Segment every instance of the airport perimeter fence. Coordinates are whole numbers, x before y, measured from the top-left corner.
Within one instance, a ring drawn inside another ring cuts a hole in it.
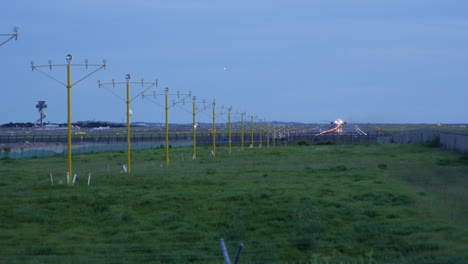
[[[292,143],[298,143],[302,141],[308,144],[329,144],[334,143],[343,144],[366,143],[377,143],[377,135],[360,135],[344,134],[346,135],[332,134],[314,135],[309,134],[307,135],[294,135],[290,137],[288,141]]]
[[[464,132],[457,132],[435,131],[415,131],[411,132],[398,134],[384,135],[378,137],[377,143],[381,143],[383,144],[387,143],[408,144],[419,144],[442,148],[442,149],[466,155],[468,155],[468,133]]]
[[[24,144],[35,143],[67,143],[67,135],[9,135],[7,136],[0,136],[0,145],[16,144],[20,143]],[[86,135],[76,135],[72,135],[72,144],[96,143],[117,144],[126,143],[127,139],[126,134],[108,134]],[[165,142],[165,133],[147,134],[139,133],[141,134],[131,134],[131,143],[154,142]],[[192,141],[193,133],[170,133],[169,138],[171,142],[173,141],[177,142],[182,141]],[[209,133],[197,133],[197,143],[204,144],[212,143],[212,135]],[[218,143],[228,143],[228,133],[217,133],[217,139]],[[241,142],[241,133],[232,133],[232,142]],[[251,134],[246,132],[244,135],[245,142],[251,142]],[[261,136],[257,132],[254,136],[255,143],[259,141]],[[263,138],[266,142],[266,134],[264,133]]]
[[[13,136],[0,136],[0,159],[8,158],[13,159],[22,159],[48,157],[67,154],[67,135],[40,135],[36,136],[26,135],[15,135]],[[125,134],[101,134],[97,135],[72,135],[72,152],[74,155],[81,154],[127,150],[127,139]],[[137,134],[131,135],[131,150],[141,149],[164,148],[166,144],[164,132],[156,134]],[[193,146],[193,139],[191,133],[171,133],[169,139],[169,147],[182,147]],[[212,136],[208,133],[198,133],[196,140],[198,146],[208,145],[212,145],[213,141]],[[217,144],[226,146],[229,142],[227,133],[217,133]],[[242,135],[239,133],[233,133],[232,138],[232,143],[240,145]],[[251,135],[246,133],[244,137],[245,146],[248,147],[252,142]],[[254,136],[254,145],[258,145],[261,137],[256,133]],[[266,138],[262,138],[265,142],[266,145]],[[282,141],[277,138],[277,142]]]
[[[266,134],[262,134],[262,140],[257,132],[253,137],[250,133],[244,133],[244,144],[247,149],[253,143],[254,147],[271,145],[280,146],[300,144],[364,144],[375,143],[386,144],[390,143],[403,144],[420,144],[440,147],[446,150],[463,154],[468,154],[468,133],[456,132],[424,131],[414,131],[400,134],[385,134],[353,135],[325,134],[317,136],[313,134],[292,134],[282,138],[268,138]],[[67,135],[52,135],[24,136],[16,135],[14,136],[0,136],[0,159],[8,158],[17,159],[48,157],[67,154]],[[126,151],[126,135],[99,134],[90,136],[86,135],[72,135],[73,155],[82,154],[115,151]],[[131,135],[131,150],[159,148],[165,147],[165,134],[137,134]],[[185,147],[193,145],[192,133],[170,134],[169,147]],[[213,144],[212,136],[208,133],[199,133],[195,142],[200,146]],[[227,133],[217,133],[217,145],[226,146],[230,142]],[[241,133],[232,133],[232,146],[240,146],[242,139]]]
[[[0,136],[0,159],[8,158],[13,159],[21,159],[47,157],[67,154],[67,135],[15,135],[13,136]],[[267,146],[284,146],[293,144],[297,144],[301,141],[305,141],[316,144],[323,143],[338,143],[342,144],[351,143],[376,143],[376,136],[351,135],[308,135],[292,134],[282,138],[273,138],[271,134],[269,138],[265,132],[261,138],[259,133],[255,133],[252,138],[252,133],[244,133],[244,146],[247,148],[252,147]],[[126,134],[99,134],[97,135],[72,135],[72,151],[73,155],[80,154],[116,151],[126,151]],[[157,134],[135,134],[131,135],[131,150],[142,149],[161,148],[165,147],[165,133],[159,133]],[[193,146],[193,139],[191,133],[170,133],[169,143],[170,147],[182,147]],[[211,133],[198,133],[196,141],[198,146],[207,146],[213,144],[213,139]],[[217,145],[222,146],[227,146],[229,142],[228,133],[217,133]],[[233,146],[240,146],[242,139],[242,133],[233,133],[231,138]]]
[[[23,159],[48,157],[67,154],[67,135],[40,135],[38,136],[0,136],[0,159],[8,158],[13,159]],[[75,135],[72,136],[72,151],[73,155],[92,153],[116,151],[127,151],[126,135],[106,135],[104,134],[91,136]],[[153,135],[137,134],[131,136],[131,150],[156,148],[165,146],[165,137],[160,135]],[[192,141],[185,137],[177,136],[173,136],[170,143],[171,147],[175,147],[192,146]]]

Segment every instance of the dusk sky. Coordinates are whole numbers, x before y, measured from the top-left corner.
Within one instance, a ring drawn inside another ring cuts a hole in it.
[[[133,81],[159,79],[158,94],[167,86],[172,93],[191,91],[198,101],[216,102],[217,106],[232,107],[234,113],[245,113],[266,121],[293,121],[309,123],[324,123],[340,118],[350,122],[371,123],[468,123],[468,1],[456,0],[224,0],[85,0],[75,1],[53,0],[6,0],[1,3],[0,34],[11,34],[16,25],[19,29],[19,38],[0,46],[0,84],[2,103],[0,124],[11,122],[34,122],[40,117],[35,106],[40,99],[48,103],[46,122],[66,122],[66,88],[30,67],[31,60],[37,65],[48,64],[49,59],[58,64],[65,64],[65,55],[73,54],[73,63],[82,64],[86,58],[92,64],[101,64],[103,59],[107,59],[107,67],[72,88],[72,120],[125,121],[126,103],[107,90],[98,87],[97,82],[125,81],[125,74],[131,74]],[[146,99],[137,98],[132,103],[132,121],[164,122],[164,109]],[[191,99],[170,109],[170,123],[191,123]],[[66,67],[54,67],[48,74],[66,83]],[[82,67],[72,67],[72,80],[76,81],[93,70]],[[198,114],[199,122],[211,122],[211,109]],[[125,97],[125,84],[111,89]],[[136,83],[132,88],[132,97],[143,90]],[[9,37],[1,36],[0,43]],[[163,97],[157,99],[163,105]]]

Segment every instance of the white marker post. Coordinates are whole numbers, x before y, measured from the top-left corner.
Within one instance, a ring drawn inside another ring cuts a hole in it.
[[[52,173],[50,173],[50,178],[52,186],[54,184],[53,179]]]
[[[91,175],[91,173],[89,173],[88,180],[88,187],[90,185]]]

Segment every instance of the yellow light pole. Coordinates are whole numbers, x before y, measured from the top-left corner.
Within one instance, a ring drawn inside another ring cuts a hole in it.
[[[241,149],[243,152],[244,148],[244,145],[245,129],[244,119],[245,113],[242,113],[241,116]]]
[[[231,106],[228,110],[228,143],[229,153],[231,153],[232,149],[232,132],[231,115],[232,108]]]
[[[126,116],[127,122],[126,126],[127,132],[127,172],[131,174],[131,131],[130,126],[131,122],[130,117],[131,119],[131,112],[130,105],[131,101],[130,94],[130,81],[131,77],[130,74],[126,74],[125,79],[126,77]]]
[[[177,104],[183,102],[185,105],[185,99],[187,98],[191,98],[192,96],[190,91],[188,94],[181,94],[182,93],[178,92],[175,94],[170,94],[169,92],[169,88],[167,87],[164,89],[165,93],[164,92],[165,100],[165,104],[163,105],[154,100],[150,98],[153,97],[156,99],[156,96],[160,96],[162,94],[156,94],[155,92],[152,94],[147,95],[143,94],[142,95],[143,98],[148,100],[162,108],[164,108],[165,112],[165,125],[166,123],[165,130],[165,139],[166,145],[165,150],[166,148],[166,153],[165,157],[166,167],[169,167],[170,163],[169,148],[169,109]],[[172,106],[169,105],[169,96],[171,95],[175,95],[181,100],[175,101],[174,100]],[[184,97],[180,98],[181,95]]]
[[[251,148],[255,147],[254,146],[254,118],[255,117],[251,116]]]
[[[193,119],[193,160],[195,160],[197,156],[197,127],[198,125],[196,120],[196,116],[197,112],[199,112],[203,111],[207,109],[206,101],[204,100],[201,102],[200,103],[202,106],[200,109],[197,105],[196,99],[198,99],[194,96],[192,97],[193,103],[192,111]],[[191,93],[188,94],[191,95]]]
[[[270,127],[268,124],[267,129],[267,147],[270,147]]]
[[[213,101],[213,127],[212,131],[213,145],[213,156],[216,156],[216,108],[215,110],[216,103],[217,102]]]
[[[84,64],[78,64],[74,65],[71,63],[73,59],[72,54],[66,54],[66,60],[67,64],[58,64],[56,65],[52,64],[52,60],[49,60],[49,65],[35,65],[34,62],[31,62],[31,67],[33,71],[35,70],[63,85],[67,90],[67,166],[68,180],[69,184],[73,184],[72,180],[73,178],[72,155],[72,118],[71,111],[72,107],[71,90],[74,86],[87,78],[101,69],[106,68],[106,60],[103,60],[103,64],[88,64],[88,60],[86,59]],[[72,83],[71,76],[71,66],[84,66],[87,68],[90,66],[98,68],[83,77],[76,82]],[[57,79],[44,71],[40,70],[40,68],[46,67],[52,70],[52,68],[59,66],[67,66],[67,82],[65,83]],[[17,36],[17,29],[16,34]]]
[[[276,138],[277,132],[276,128],[274,128],[273,133],[273,147],[276,147]]]
[[[165,114],[166,126],[165,130],[166,134],[165,136],[166,146],[166,167],[169,167],[169,124],[168,120],[169,116],[168,111],[169,113],[168,97],[168,93],[169,89],[167,86],[165,89]]]
[[[106,88],[110,92],[121,99],[121,100],[125,102],[126,106],[126,133],[127,155],[127,173],[132,173],[131,158],[131,115],[132,117],[131,102],[133,101],[141,95],[148,90],[153,87],[157,87],[158,81],[152,82],[146,82],[142,78],[140,82],[131,82],[131,75],[126,73],[125,78],[126,82],[115,82],[114,78],[111,83],[101,83],[98,79],[98,84],[99,88]],[[125,84],[126,88],[126,96],[124,97],[121,96],[106,87],[106,86],[112,84],[112,87],[115,87],[116,84]],[[132,98],[131,95],[131,84],[141,84],[142,88],[143,86],[148,85],[144,90],[137,95]]]
[[[262,148],[263,140],[263,125],[260,119],[260,130],[259,141],[260,139],[259,147]]]
[[[220,109],[219,107],[219,111],[216,111],[216,103],[217,102],[213,101],[213,114],[212,112],[213,118],[213,129],[212,127],[213,133],[213,156],[216,156],[217,142],[217,136],[216,117],[218,116],[222,118],[228,111],[229,113],[231,108],[226,108],[223,106],[222,105]],[[226,120],[225,117],[224,120]]]
[[[196,114],[197,110],[196,103],[196,98],[197,97],[193,96],[193,112],[192,110],[193,118],[193,160],[196,160],[196,143],[197,131]]]
[[[71,66],[72,56],[73,55],[69,54],[66,56],[67,66],[67,120],[67,151],[68,163],[69,183],[72,183],[73,176],[72,165],[72,127],[71,122],[72,124],[71,111],[71,90],[72,86],[71,81]]]

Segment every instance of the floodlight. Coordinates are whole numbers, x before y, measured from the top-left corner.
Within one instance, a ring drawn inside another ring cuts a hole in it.
[[[67,54],[66,56],[66,60],[69,64],[72,60],[72,55],[71,54]]]
[[[127,81],[129,81],[131,77],[131,75],[130,74],[126,74],[125,78],[126,78]]]

